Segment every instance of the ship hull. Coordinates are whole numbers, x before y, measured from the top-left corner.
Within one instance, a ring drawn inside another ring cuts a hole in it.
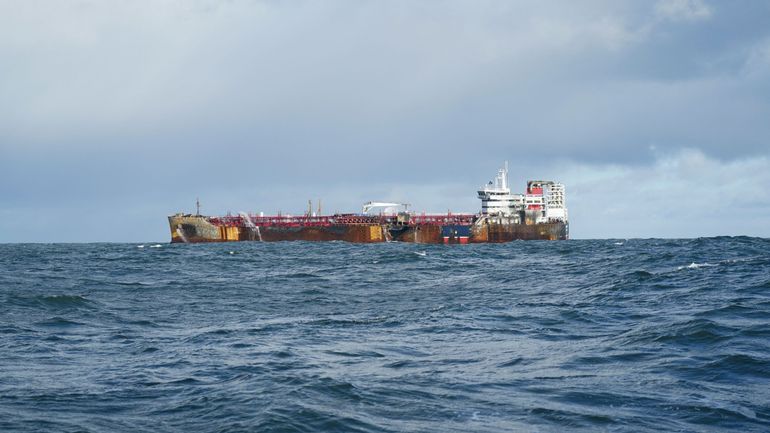
[[[493,221],[487,220],[473,226],[470,242],[475,243],[493,243],[508,242],[516,240],[566,240],[569,236],[569,228],[568,223],[562,222],[527,224],[515,224],[504,221]]]
[[[497,243],[518,240],[561,240],[568,239],[568,224],[562,222],[534,224],[517,224],[507,220],[494,220],[486,217],[480,218],[471,225],[463,224],[447,224],[443,225],[431,224],[403,225],[379,224],[332,224],[320,226],[219,226],[211,223],[205,216],[169,216],[172,243],[230,242],[237,241],[343,241],[357,243],[373,243],[390,241],[429,244]]]
[[[357,243],[365,243],[382,242],[387,239],[382,226],[378,225],[331,225],[320,227],[270,227],[260,228],[263,241],[271,242],[274,241],[292,241],[296,240],[311,241],[343,241]]]
[[[418,226],[401,229],[398,235],[392,236],[393,241],[428,244],[502,243],[517,240],[564,240],[569,239],[568,224],[562,222],[531,224],[518,224],[503,222],[483,222],[470,226]]]
[[[343,241],[357,243],[385,242],[388,237],[386,228],[379,224],[336,224],[321,226],[260,227],[236,226],[217,226],[209,222],[204,216],[170,216],[169,221],[171,232],[171,243],[229,242],[236,241],[262,241],[266,242],[283,241]]]

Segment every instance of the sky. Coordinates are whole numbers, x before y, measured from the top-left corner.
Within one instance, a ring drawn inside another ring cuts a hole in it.
[[[418,212],[479,212],[476,189],[491,179],[507,159],[512,191],[523,191],[527,179],[553,179],[566,184],[572,238],[687,237],[737,235],[770,236],[770,2],[689,0],[631,1],[457,1],[55,0],[0,0],[0,242],[137,242],[170,240],[167,215],[194,211],[198,196],[204,215],[232,212],[302,213],[308,201],[321,199],[324,212],[353,212],[368,200],[408,202]]]

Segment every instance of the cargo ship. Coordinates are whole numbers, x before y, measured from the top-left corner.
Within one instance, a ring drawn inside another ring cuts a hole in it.
[[[262,242],[285,241],[344,241],[358,243],[393,242],[406,242],[432,244],[496,243],[517,240],[564,240],[569,238],[569,227],[565,196],[565,186],[559,182],[539,180],[528,180],[525,193],[512,194],[508,184],[508,166],[507,161],[494,179],[478,189],[477,194],[481,202],[481,211],[475,214],[465,213],[426,214],[409,211],[408,204],[381,202],[367,202],[360,213],[341,213],[322,215],[319,203],[318,212],[313,212],[310,202],[306,213],[298,216],[253,214],[241,212],[236,215],[214,216],[201,216],[198,202],[196,214],[177,213],[168,217],[172,243],[187,243],[249,241]]]

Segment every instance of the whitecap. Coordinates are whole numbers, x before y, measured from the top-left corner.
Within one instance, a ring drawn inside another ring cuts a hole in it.
[[[150,248],[160,248],[163,246],[160,244],[156,244],[154,245],[150,245]]]
[[[705,263],[697,263],[693,262],[689,265],[685,266],[680,266],[676,269],[678,270],[691,269],[698,269],[704,267],[710,267],[717,266],[717,265],[704,262]]]
[[[760,258],[761,257],[754,256],[750,256],[752,257],[742,257],[730,259],[726,259],[719,262],[721,264],[731,264],[740,263],[751,262],[756,260]]]
[[[420,256],[426,256],[427,254],[427,252],[423,251],[418,251],[414,252],[414,253]]]
[[[141,248],[140,249],[145,247],[145,245],[138,245],[137,248]]]

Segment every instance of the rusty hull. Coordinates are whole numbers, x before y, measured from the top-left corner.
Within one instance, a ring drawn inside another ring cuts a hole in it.
[[[482,219],[472,227],[470,243],[494,243],[509,242],[515,240],[564,240],[568,239],[568,224],[563,222],[544,223],[536,224],[512,224],[504,220]]]
[[[405,228],[398,233],[392,236],[393,241],[427,244],[436,244],[443,243],[441,226],[435,225],[420,224],[420,225],[409,226]]]
[[[430,224],[400,225],[380,224],[334,224],[326,226],[304,226],[293,227],[273,226],[263,227],[219,226],[211,223],[207,217],[195,215],[176,215],[168,217],[172,243],[230,242],[235,241],[343,241],[355,243],[371,243],[393,241],[426,244],[443,244],[442,226]],[[512,220],[496,218],[480,217],[471,228],[469,243],[497,243],[518,240],[563,240],[568,238],[568,224],[561,222],[538,224],[515,224]]]
[[[237,226],[217,226],[208,221],[208,217],[191,215],[176,215],[169,217],[169,223],[172,243],[230,242],[235,241],[293,241],[297,240],[312,241],[344,241],[358,243],[384,242],[387,238],[387,231],[385,227],[379,224],[339,224],[327,226],[287,227],[263,227],[257,228]]]
[[[260,233],[263,241],[292,241],[296,240],[311,241],[344,241],[356,243],[365,243],[384,242],[386,239],[385,229],[382,225],[376,224],[363,224],[359,225],[334,225],[322,227],[265,227],[260,229]],[[245,230],[253,231],[255,230],[246,228]]]
[[[189,243],[212,242],[222,242],[220,228],[208,222],[206,218],[201,216],[187,215],[176,215],[168,217],[171,234],[171,243]]]

